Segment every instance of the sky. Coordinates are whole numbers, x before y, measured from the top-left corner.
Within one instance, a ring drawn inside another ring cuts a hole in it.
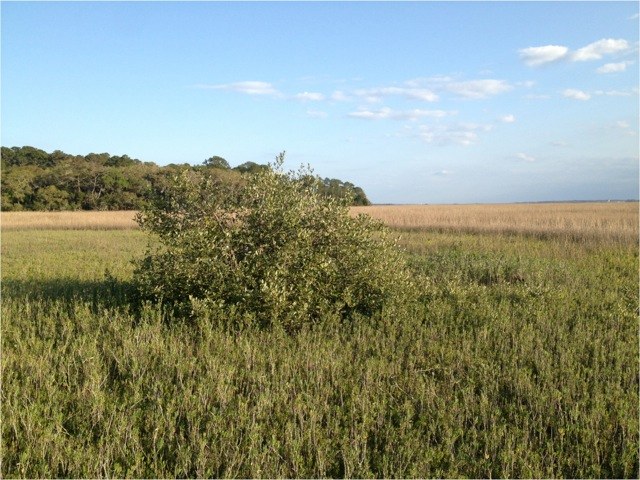
[[[287,170],[309,164],[320,177],[338,178],[361,186],[373,203],[491,203],[537,201],[637,199],[639,195],[639,31],[639,2],[0,2],[1,25],[1,141],[3,146],[28,146],[80,155],[106,152],[161,164],[180,163],[200,164],[213,155],[223,156],[233,167],[247,161],[266,163],[285,150]]]

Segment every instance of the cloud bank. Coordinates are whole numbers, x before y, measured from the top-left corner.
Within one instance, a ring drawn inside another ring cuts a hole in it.
[[[488,79],[466,80],[460,81],[447,76],[436,76],[438,77],[421,78],[408,81],[406,84],[412,86],[416,89],[419,86],[427,87],[428,91],[445,92],[451,93],[461,98],[474,99],[485,99],[493,96],[510,91],[515,87],[503,79]]]
[[[476,80],[460,82],[453,82],[448,85],[447,90],[462,97],[473,99],[482,99],[497,95],[504,92],[510,91],[513,87],[503,80],[487,79],[483,80]]]
[[[240,81],[242,82],[229,83],[225,84],[209,85],[204,84],[196,85],[197,88],[222,90],[251,95],[283,96],[271,83],[259,81]]]
[[[519,159],[528,162],[535,162],[536,160],[534,157],[521,152],[522,153],[517,153],[516,156]]]
[[[591,97],[591,95],[583,91],[576,89],[565,89],[562,93],[564,97],[573,99],[583,101],[589,100]]]
[[[413,100],[417,100],[429,102],[435,102],[439,100],[439,96],[429,89],[423,88],[384,87],[377,87],[379,88],[359,89],[354,91],[354,95],[370,103],[378,103],[382,101],[384,97],[393,96],[401,96]]]
[[[492,125],[460,123],[461,124],[443,125],[420,125],[415,135],[427,144],[432,144],[438,146],[447,146],[452,145],[469,146],[475,143],[479,137],[478,132],[487,132],[492,129]]]
[[[325,99],[325,97],[323,94],[315,92],[302,92],[304,93],[299,93],[294,96],[295,100],[308,101],[321,101]]]
[[[623,39],[602,39],[579,49],[571,55],[571,61],[582,61],[599,60],[605,55],[616,54],[614,53],[622,52],[628,49],[629,45],[627,41]]]
[[[538,67],[563,60],[567,60],[573,62],[579,62],[597,60],[601,59],[606,55],[611,55],[624,52],[629,50],[630,46],[627,40],[621,39],[612,39],[602,39],[587,45],[574,51],[570,51],[568,47],[560,45],[549,45],[523,48],[518,51],[521,60],[529,67]]]
[[[538,67],[550,63],[555,62],[567,56],[569,50],[567,46],[549,45],[536,47],[530,47],[519,50],[520,57],[524,62],[527,65],[531,67]]]
[[[608,63],[602,66],[597,69],[597,73],[603,74],[623,72],[626,71],[626,67],[633,63],[629,61],[625,61],[627,62]]]
[[[450,112],[442,110],[427,110],[417,109],[402,111],[395,110],[385,107],[377,110],[361,109],[348,113],[347,117],[369,120],[391,119],[398,120],[416,120],[424,117],[441,118],[449,115],[453,115],[457,112]]]

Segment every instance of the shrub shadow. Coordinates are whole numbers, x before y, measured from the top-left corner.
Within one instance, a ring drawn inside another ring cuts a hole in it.
[[[3,279],[1,283],[1,290],[2,298],[18,300],[26,302],[37,301],[47,303],[62,303],[71,307],[76,303],[89,304],[93,310],[99,310],[115,308],[123,308],[137,310],[139,306],[139,296],[133,282],[119,280],[112,277],[107,277],[102,280],[82,280],[71,278],[61,278],[42,280],[27,280]]]

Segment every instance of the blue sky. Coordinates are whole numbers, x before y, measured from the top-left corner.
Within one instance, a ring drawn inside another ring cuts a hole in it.
[[[197,163],[218,154],[235,166],[248,160],[264,164],[286,149],[288,168],[310,163],[318,175],[348,180],[362,187],[375,203],[457,203],[638,198],[639,118],[638,2],[233,2],[1,2],[1,138],[3,147],[28,145],[75,154],[107,152],[159,163]]]

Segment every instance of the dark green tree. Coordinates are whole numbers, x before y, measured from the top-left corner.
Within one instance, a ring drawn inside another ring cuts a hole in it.
[[[69,194],[65,191],[60,189],[53,185],[49,185],[39,189],[34,193],[33,207],[35,210],[48,211],[70,210],[69,198]]]
[[[8,168],[3,170],[1,180],[2,202],[2,210],[8,211],[17,210],[29,210],[33,209],[34,192],[34,184],[38,176],[42,174],[42,169],[32,165],[28,165],[18,168]]]
[[[130,158],[128,155],[124,155],[120,156],[113,156],[108,159],[105,163],[105,165],[115,167],[122,167],[135,165],[142,162],[138,161],[140,160]]]
[[[269,168],[267,165],[263,165],[250,161],[248,161],[234,168],[234,170],[238,171],[242,173],[249,173],[254,174]]]
[[[22,147],[12,147],[13,154],[8,155],[6,161],[8,166],[24,166],[29,165],[41,167],[48,167],[53,166],[53,162],[49,155],[46,151],[29,146]],[[3,156],[5,155],[4,149],[2,152]]]
[[[219,156],[212,156],[204,161],[203,164],[204,166],[208,167],[224,169],[230,169],[230,166],[226,159],[223,158]]]

